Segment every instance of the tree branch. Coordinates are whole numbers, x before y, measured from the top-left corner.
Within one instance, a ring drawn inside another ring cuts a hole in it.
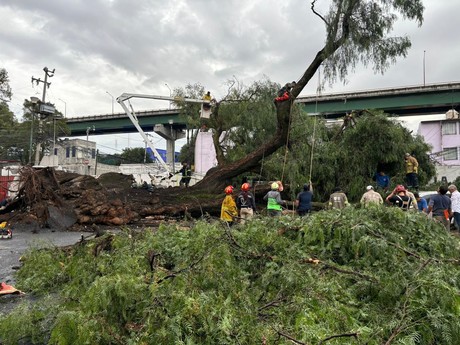
[[[325,23],[328,28],[329,26],[329,24],[324,17],[315,10],[315,6],[316,0],[313,0],[311,3],[311,9],[313,13],[317,16]]]
[[[179,274],[192,269],[192,268],[198,264],[206,257],[207,253],[204,253],[203,255],[194,262],[193,262],[188,266],[184,268],[177,271],[172,271],[171,273],[164,277],[158,280],[157,279],[157,284],[159,284],[164,281],[168,279],[173,278],[177,276],[177,274]]]
[[[412,288],[408,285],[404,294],[405,298],[402,308],[400,317],[398,317],[399,320],[398,325],[393,331],[389,338],[385,343],[385,345],[390,345],[397,336],[401,333],[417,324],[421,320],[426,317],[425,316],[418,319],[405,325],[404,323],[408,317],[408,308],[409,298],[412,294],[420,286],[416,286]],[[413,275],[414,277],[428,265],[433,259],[428,259],[415,271]]]
[[[301,345],[309,345],[307,344],[302,342],[298,340],[297,340],[291,336],[282,332],[278,330],[277,329],[277,334],[286,338],[296,344]]]
[[[317,344],[320,345],[330,340],[335,338],[346,337],[355,337],[353,338],[358,339],[358,337],[359,333],[355,333],[357,332],[353,333],[347,333],[335,335],[330,336],[322,340]]]
[[[331,264],[323,263],[323,268],[326,269],[330,269],[337,272],[346,274],[350,275],[354,275],[369,281],[377,283],[379,282],[376,278],[359,272],[348,270],[343,269],[332,265]]]
[[[259,314],[262,310],[269,308],[273,306],[278,306],[280,302],[282,302],[286,300],[286,297],[278,293],[278,296],[273,300],[269,302],[263,306],[259,307],[258,310]]]
[[[412,256],[419,259],[423,259],[419,255],[404,248],[399,245],[388,240],[382,235],[379,234],[369,230],[369,233],[374,236],[383,240],[390,245],[395,247],[395,248],[399,249],[408,255],[408,256]]]

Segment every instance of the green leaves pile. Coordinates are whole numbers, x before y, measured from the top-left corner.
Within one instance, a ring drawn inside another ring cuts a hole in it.
[[[453,344],[460,342],[459,241],[441,226],[417,213],[404,213],[398,209],[383,207],[360,209],[349,208],[342,211],[322,211],[305,218],[290,216],[257,219],[243,226],[228,227],[220,223],[197,222],[188,230],[175,225],[165,225],[154,231],[134,232],[128,229],[117,235],[108,235],[75,247],[70,252],[57,249],[31,251],[18,275],[18,288],[40,297],[37,302],[26,304],[4,317],[0,327],[0,340],[5,344],[14,344],[26,340],[34,343],[65,344],[377,344]]]

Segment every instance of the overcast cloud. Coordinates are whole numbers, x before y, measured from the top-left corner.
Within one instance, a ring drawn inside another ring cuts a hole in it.
[[[324,31],[322,22],[310,12],[310,0],[249,0],[172,0],[168,1],[134,0],[3,0],[0,5],[2,28],[0,35],[0,66],[8,71],[14,95],[10,107],[20,118],[23,100],[32,96],[42,97],[42,85],[32,85],[31,77],[44,79],[43,67],[56,70],[47,93],[47,101],[53,102],[63,113],[65,106],[69,117],[110,113],[112,105],[111,93],[115,98],[124,92],[169,95],[169,88],[183,87],[188,83],[200,83],[218,99],[226,93],[225,81],[235,77],[247,85],[266,76],[273,81],[281,83],[299,78],[324,42]],[[422,27],[401,20],[395,28],[394,35],[408,35],[412,40],[412,47],[406,59],[400,59],[383,75],[375,75],[371,68],[359,68],[349,76],[347,84],[338,83],[326,87],[325,92],[352,91],[423,84],[423,62],[425,54],[425,79],[427,84],[460,80],[460,46],[458,42],[458,15],[460,11],[460,1],[446,0],[425,0],[425,19]],[[301,95],[314,95],[317,84],[315,78]],[[153,104],[138,104],[144,108],[167,108],[168,104],[151,102]],[[326,6],[327,2],[320,0],[317,6]],[[115,112],[123,110],[115,103]]]

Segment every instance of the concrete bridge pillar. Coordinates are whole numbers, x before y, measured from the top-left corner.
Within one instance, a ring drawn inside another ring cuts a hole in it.
[[[168,165],[170,162],[172,165],[172,172],[175,173],[174,155],[175,153],[175,140],[181,139],[185,137],[185,131],[181,130],[174,129],[173,125],[168,125],[158,124],[154,126],[154,132],[156,133],[166,140],[166,148],[167,154],[166,156]]]

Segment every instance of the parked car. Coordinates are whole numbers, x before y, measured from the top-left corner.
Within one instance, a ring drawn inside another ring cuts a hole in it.
[[[437,194],[437,191],[425,191],[423,192],[419,192],[420,197],[424,198],[427,202],[428,205],[432,196]],[[451,220],[451,224],[450,229],[452,230],[456,230],[454,220],[452,216]],[[446,193],[446,196],[451,197],[451,195],[448,191],[448,193]]]

